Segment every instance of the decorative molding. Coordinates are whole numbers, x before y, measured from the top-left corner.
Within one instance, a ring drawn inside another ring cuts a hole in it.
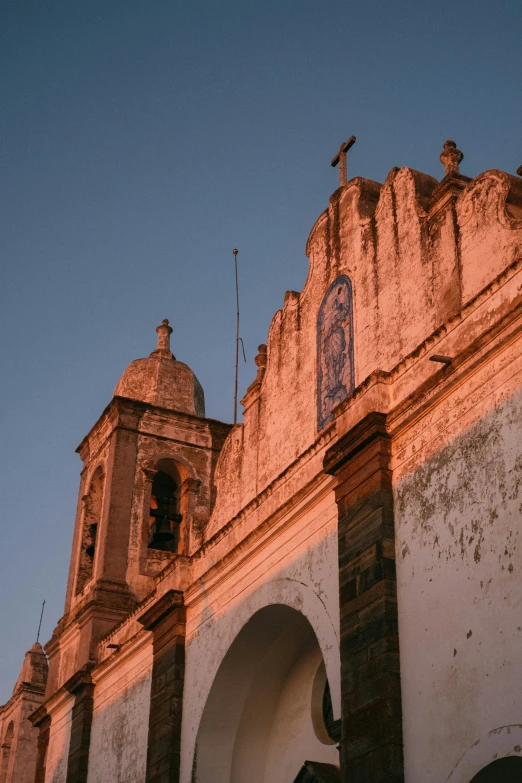
[[[360,451],[365,448],[378,437],[390,439],[386,424],[386,414],[374,411],[368,414],[326,451],[323,463],[325,472],[332,475],[336,475],[342,467]]]
[[[169,590],[154,604],[136,619],[144,626],[146,630],[153,630],[171,611],[184,605],[183,600],[183,594],[181,591]]]
[[[75,694],[86,685],[92,685],[91,671],[95,668],[95,663],[88,663],[65,682],[63,686],[64,690],[71,694]]]

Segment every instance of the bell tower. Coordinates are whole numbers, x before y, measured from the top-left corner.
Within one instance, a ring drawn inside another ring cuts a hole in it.
[[[141,601],[154,590],[156,576],[166,568],[179,568],[181,573],[200,544],[203,528],[210,515],[215,498],[214,471],[218,456],[230,425],[206,418],[203,391],[192,370],[185,364],[176,360],[170,349],[171,326],[166,318],[157,328],[157,346],[148,358],[135,360],[125,371],[117,385],[111,401],[77,450],[83,462],[64,614],[46,648],[50,663],[48,693],[53,692],[67,681],[81,668],[96,662],[98,641],[114,627]]]

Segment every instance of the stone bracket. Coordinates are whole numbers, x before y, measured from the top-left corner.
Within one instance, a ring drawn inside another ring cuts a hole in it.
[[[139,623],[143,625],[146,630],[153,630],[171,611],[184,605],[182,591],[170,590],[140,616],[137,619]]]

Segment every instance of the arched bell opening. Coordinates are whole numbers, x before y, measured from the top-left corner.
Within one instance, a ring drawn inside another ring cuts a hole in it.
[[[14,723],[12,720],[8,726],[3,737],[1,747],[0,774],[0,783],[6,783],[9,770],[9,764],[11,752],[11,748],[14,735]]]
[[[90,482],[88,493],[84,497],[84,511],[79,561],[76,584],[76,594],[80,593],[93,576],[95,554],[102,509],[104,485],[104,476],[103,469],[100,465],[95,471]]]
[[[198,729],[193,778],[194,783],[242,783],[252,780],[268,783],[292,783],[307,759],[336,766],[339,760],[337,746],[323,720],[331,715],[328,702],[326,672],[319,644],[310,623],[300,612],[285,605],[271,605],[258,611],[242,629],[227,652],[219,668],[210,691]]]
[[[161,459],[155,466],[155,472],[152,482],[150,498],[147,538],[147,547],[149,551],[179,553],[182,548],[183,539],[182,530],[183,517],[180,506],[182,478],[178,467],[174,461],[169,459]]]
[[[495,760],[485,767],[473,777],[470,783],[520,783],[522,780],[522,761],[521,757],[511,756]]]

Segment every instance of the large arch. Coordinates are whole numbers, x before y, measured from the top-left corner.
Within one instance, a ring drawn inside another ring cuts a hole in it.
[[[520,760],[522,756],[522,724],[512,724],[498,727],[492,730],[472,744],[462,756],[446,780],[446,783],[488,783],[493,780],[497,783],[497,778],[487,776],[498,772],[498,783],[504,781],[500,774],[510,774],[512,771],[511,767],[516,766],[516,762],[507,760],[511,758]],[[492,765],[497,761],[504,762],[499,768]],[[507,776],[504,783],[511,783],[511,779]]]
[[[193,783],[249,783],[253,780],[269,783],[286,783],[294,779],[306,759],[337,764],[338,752],[334,742],[317,729],[317,679],[324,670],[324,661],[318,641],[311,624],[301,612],[282,604],[272,604],[258,610],[242,628],[221,662],[209,693],[198,729],[193,775]]]

